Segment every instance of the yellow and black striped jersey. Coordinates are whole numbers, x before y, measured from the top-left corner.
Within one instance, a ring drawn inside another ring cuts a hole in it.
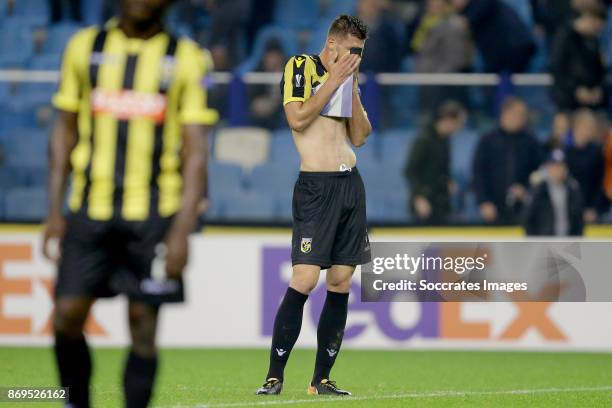
[[[292,102],[304,102],[310,98],[316,91],[328,78],[328,73],[325,68],[318,55],[296,55],[289,59],[285,67],[283,77],[281,81],[281,90],[283,97],[283,105]]]
[[[59,87],[53,99],[54,106],[61,110],[78,113],[78,142],[71,155],[72,182],[68,205],[72,212],[82,212],[93,220],[108,220],[114,217],[137,221],[153,216],[167,217],[177,212],[181,206],[182,186],[180,149],[182,145],[181,125],[192,124],[212,125],[218,120],[217,112],[208,108],[204,78],[211,65],[209,54],[187,39],[177,39],[165,32],[161,32],[146,40],[129,38],[117,27],[110,24],[104,28],[92,27],[77,32],[71,39],[64,54]]]

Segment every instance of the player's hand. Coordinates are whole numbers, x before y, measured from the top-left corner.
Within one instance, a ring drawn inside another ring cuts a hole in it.
[[[341,57],[340,57],[338,61],[332,65],[329,72],[330,74],[330,79],[336,86],[340,86],[350,76],[355,73],[359,66],[361,59],[359,55],[353,54],[347,54]]]
[[[426,219],[430,217],[432,210],[430,202],[426,198],[422,196],[416,196],[413,202],[415,211],[418,217],[422,219]]]
[[[180,278],[187,263],[188,255],[188,235],[176,232],[171,232],[166,239],[166,247],[167,251],[166,258],[166,274],[168,278],[175,279]]]
[[[65,231],[65,220],[62,214],[57,215],[50,215],[47,219],[44,226],[43,241],[43,255],[49,260],[55,262],[59,261],[61,254],[60,247],[61,249],[61,241],[63,238]]]
[[[481,215],[486,222],[492,222],[496,220],[497,218],[497,209],[495,205],[493,203],[489,202],[485,202],[480,205],[479,209]]]

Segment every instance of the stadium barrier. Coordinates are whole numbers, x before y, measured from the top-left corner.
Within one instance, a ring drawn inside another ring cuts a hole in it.
[[[358,302],[360,279],[357,272],[349,305],[350,310],[345,339],[347,347],[391,349],[413,348],[432,349],[521,349],[525,350],[612,351],[612,328],[607,322],[612,311],[612,303],[364,303]],[[163,310],[160,331],[161,346],[250,347],[268,347],[271,335],[274,313],[285,291],[290,275],[290,232],[251,232],[242,230],[236,233],[211,232],[191,237],[191,261],[186,272],[187,300],[185,304],[168,306]],[[36,231],[0,232],[0,345],[42,345],[51,343],[52,284],[55,268],[42,258],[40,233]],[[129,343],[125,318],[125,299],[119,298],[98,301],[87,324],[87,331],[95,345],[123,345]],[[310,298],[305,310],[304,324],[298,346],[316,346],[316,324],[325,296],[325,287],[321,284]],[[377,241],[400,241],[408,239],[381,231],[371,235]],[[228,301],[228,293],[239,302]]]

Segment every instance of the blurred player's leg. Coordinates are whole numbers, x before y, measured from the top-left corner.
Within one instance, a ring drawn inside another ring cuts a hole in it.
[[[73,297],[60,297],[56,299],[54,318],[54,335],[55,339],[54,350],[60,377],[61,387],[69,387],[69,403],[76,408],[86,408],[90,406],[89,399],[89,385],[91,374],[91,359],[88,346],[83,331],[84,325],[93,302],[93,298]]]
[[[127,359],[123,379],[124,393],[127,408],[139,408],[146,407],[150,401],[158,363],[155,341],[159,307],[131,300],[128,309],[132,346]]]
[[[292,280],[277,312],[274,325],[269,369],[264,386],[258,390],[256,394],[278,394],[282,389],[282,384],[284,377],[284,370],[293,347],[298,338],[301,328],[304,305],[310,293],[318,281],[320,270],[320,266],[299,264],[294,266]]]
[[[317,333],[318,346],[315,366],[312,383],[308,393],[315,394],[323,393],[344,394],[347,393],[336,388],[333,382],[329,382],[329,375],[340,350],[347,318],[348,308],[348,302],[351,280],[355,267],[335,265],[328,270],[326,278],[327,284],[327,295],[320,318]]]

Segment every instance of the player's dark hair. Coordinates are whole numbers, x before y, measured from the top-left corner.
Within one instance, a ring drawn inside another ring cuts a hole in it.
[[[436,120],[446,119],[448,118],[453,119],[457,119],[466,113],[465,107],[460,103],[456,101],[452,100],[447,100],[440,105],[436,112]]]
[[[347,15],[340,15],[333,21],[328,31],[328,35],[338,35],[342,36],[351,35],[361,40],[367,39],[368,33],[368,27],[358,18],[353,16]]]

